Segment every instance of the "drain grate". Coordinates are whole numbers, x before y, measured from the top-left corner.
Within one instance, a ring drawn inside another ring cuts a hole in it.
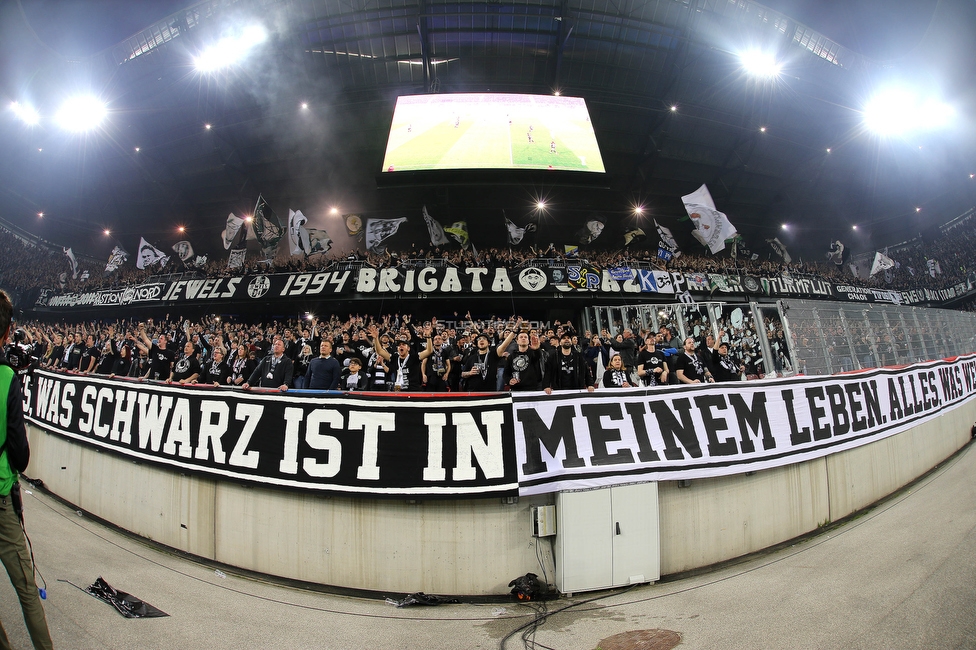
[[[660,629],[650,629],[648,630],[638,630],[625,632],[611,636],[601,641],[598,646],[599,650],[671,650],[681,643],[681,634],[675,631]]]

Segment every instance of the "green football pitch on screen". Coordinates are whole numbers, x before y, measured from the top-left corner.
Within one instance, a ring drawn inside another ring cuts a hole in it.
[[[464,169],[543,169],[606,172],[584,100],[580,98],[529,95],[461,94],[410,96],[399,97],[395,110],[383,166],[383,172]]]

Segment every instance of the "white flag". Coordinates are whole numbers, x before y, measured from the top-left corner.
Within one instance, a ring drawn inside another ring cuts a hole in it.
[[[304,226],[308,221],[301,211],[295,211],[289,210],[289,227],[288,231],[289,241],[289,248],[291,255],[297,255],[303,253],[308,254],[311,248],[309,240],[309,234]]]
[[[441,224],[431,217],[427,211],[426,206],[423,206],[422,211],[423,217],[429,232],[430,240],[432,246],[441,246],[450,242]]]
[[[173,245],[172,249],[183,262],[186,262],[192,258],[195,254],[192,246],[189,241],[184,240]]]
[[[71,248],[64,248],[63,250],[69,261],[70,266],[72,271],[72,278],[77,280],[78,276],[78,264],[75,256]]]
[[[893,260],[880,252],[876,252],[876,253],[869,276],[873,276],[881,271],[894,268],[895,264]]]
[[[519,227],[506,217],[504,218],[507,231],[508,243],[511,245],[516,245],[520,244],[526,234],[534,231],[536,227],[535,224],[531,223],[524,227]]]
[[[688,195],[682,196],[682,200],[689,216],[695,225],[696,231],[700,234],[700,238],[713,255],[725,249],[725,240],[729,239],[738,233],[724,213],[718,211],[706,186],[702,185],[699,189]]]
[[[308,255],[319,253],[328,253],[332,245],[332,241],[325,230],[312,228],[307,229],[309,245]]]
[[[941,269],[940,265],[938,261],[934,259],[928,259],[926,262],[928,270],[931,277],[935,278],[937,274],[941,274]]]
[[[222,231],[221,236],[225,250],[229,250],[233,244],[244,222],[242,218],[238,217],[232,213],[230,213],[227,218],[225,229]]]
[[[827,259],[837,265],[842,267],[845,250],[845,246],[838,240],[831,243],[830,248],[826,255]]]
[[[398,230],[400,225],[407,221],[407,217],[401,217],[392,219],[381,219],[373,218],[367,219],[366,224],[365,241],[367,250],[374,253],[381,254],[386,252],[386,247],[384,242],[394,235]]]
[[[105,275],[111,274],[119,268],[128,258],[128,253],[119,246],[115,246],[112,251],[104,272]]]
[[[161,250],[148,243],[144,238],[140,238],[140,242],[136,262],[137,269],[147,269],[158,262],[162,268],[169,262],[169,256],[165,255]]]

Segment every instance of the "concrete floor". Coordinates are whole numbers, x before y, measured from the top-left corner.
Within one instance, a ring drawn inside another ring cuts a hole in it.
[[[90,520],[37,490],[25,496],[28,531],[32,538],[37,562],[48,583],[47,616],[56,646],[64,649],[225,648],[422,648],[426,649],[535,648],[593,650],[611,637],[627,631],[659,629],[680,633],[682,649],[740,648],[976,648],[976,452],[971,444],[918,484],[860,516],[815,538],[707,574],[623,591],[595,593],[533,606],[510,603],[449,605],[398,609],[382,601],[321,594],[233,575],[222,576],[209,567],[162,552]],[[171,614],[158,619],[124,619],[109,606],[79,590],[99,577]],[[10,582],[0,580],[0,615],[14,648],[31,648]],[[533,626],[543,609],[552,614]]]

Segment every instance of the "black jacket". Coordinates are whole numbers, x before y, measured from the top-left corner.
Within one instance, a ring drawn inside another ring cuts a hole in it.
[[[554,390],[565,389],[583,389],[593,385],[594,381],[590,368],[583,354],[574,349],[570,349],[570,359],[568,368],[572,370],[570,375],[565,378],[566,382],[563,381],[563,351],[558,348],[549,353],[547,361],[546,386]]]
[[[293,376],[293,362],[284,353],[276,363],[272,364],[275,355],[269,354],[258,363],[247,382],[252,387],[278,388],[283,385],[291,387]],[[272,378],[267,378],[270,373]]]

